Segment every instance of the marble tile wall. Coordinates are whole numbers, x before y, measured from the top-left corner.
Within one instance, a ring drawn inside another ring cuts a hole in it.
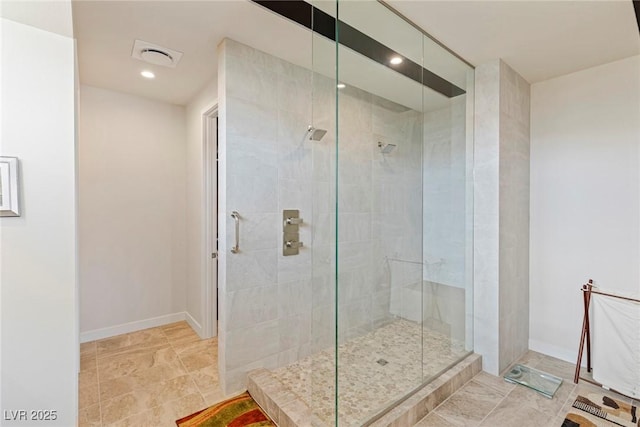
[[[467,290],[470,286],[470,276],[467,266],[470,261],[467,249],[471,244],[473,238],[469,234],[468,215],[473,209],[467,196],[468,182],[472,175],[468,160],[471,156],[467,148],[466,116],[468,105],[473,100],[473,96],[464,95],[452,99],[447,108],[426,112],[424,116],[423,185],[423,210],[424,214],[423,237],[423,257],[422,316],[427,327],[450,333],[453,338],[464,342],[467,333],[466,302],[472,296]]]
[[[337,295],[341,305],[339,315],[342,320],[339,328],[340,338],[349,339],[388,322],[393,315],[409,318],[406,309],[409,303],[401,291],[404,287],[421,282],[421,269],[415,262],[421,260],[422,244],[421,162],[422,150],[422,118],[420,113],[370,94],[351,88],[347,88],[339,93],[339,151],[339,238],[344,239],[339,247],[340,274],[338,278],[340,291],[345,295]],[[383,155],[377,143],[397,145],[392,152]],[[354,254],[366,253],[359,264],[350,262]],[[367,194],[366,200],[356,201],[361,194]],[[359,227],[365,232],[356,234]]]
[[[225,218],[220,227],[219,286],[220,290],[219,363],[221,385],[227,394],[244,388],[246,374],[250,369],[282,367],[311,353],[335,345],[335,273],[336,219],[338,223],[340,340],[346,340],[365,333],[390,319],[391,282],[384,261],[386,255],[420,260],[422,250],[422,208],[421,195],[422,115],[351,86],[339,92],[339,164],[336,172],[335,82],[331,80],[227,38],[219,47],[219,125],[220,185],[219,218]],[[300,238],[306,245],[297,256],[283,257],[282,252],[282,213],[283,209],[299,209],[304,222],[300,229]],[[401,267],[394,274],[395,283],[404,284],[421,280],[421,269]],[[241,214],[240,254],[231,254],[229,250],[234,241],[234,225],[229,213],[234,210]],[[321,141],[310,141],[307,132],[309,124],[328,131]],[[397,151],[389,155],[381,155],[376,143],[380,140],[398,145]],[[336,173],[340,185],[336,192]],[[340,214],[336,217],[336,201]]]
[[[423,184],[424,236],[423,240],[424,274],[425,280],[461,288],[465,288],[466,211],[466,185],[467,171],[466,160],[467,156],[465,122],[467,96],[460,96],[452,99],[450,105],[446,108],[425,113],[424,123]]]
[[[474,339],[476,351],[483,356],[485,369],[496,376],[528,349],[529,304],[528,255],[529,241],[529,84],[503,61],[494,60],[476,68],[475,126],[474,241]]]
[[[500,100],[500,230],[500,265],[499,269],[500,283],[500,371],[504,370],[515,360],[528,350],[529,332],[529,258],[530,134],[530,84],[505,63],[500,62],[501,83]]]

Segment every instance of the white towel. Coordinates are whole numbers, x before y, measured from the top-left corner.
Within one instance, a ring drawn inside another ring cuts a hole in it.
[[[592,354],[593,358],[593,378],[605,386],[635,398],[640,398],[640,304],[632,302],[596,294],[592,294],[593,314],[591,323],[593,334]]]

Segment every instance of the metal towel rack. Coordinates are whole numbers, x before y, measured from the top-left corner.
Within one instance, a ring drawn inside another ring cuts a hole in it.
[[[239,253],[240,249],[239,248],[239,235],[240,229],[239,225],[240,215],[237,211],[232,211],[231,216],[235,222],[235,244],[236,245],[231,248],[231,252],[235,254]]]

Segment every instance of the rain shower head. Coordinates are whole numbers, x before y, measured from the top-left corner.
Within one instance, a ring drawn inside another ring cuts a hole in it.
[[[312,126],[308,127],[309,138],[310,140],[319,141],[322,139],[327,132],[327,130],[321,129],[316,128]]]
[[[394,151],[397,147],[397,145],[395,144],[388,143],[378,142],[378,147],[379,147],[382,154],[388,154]]]

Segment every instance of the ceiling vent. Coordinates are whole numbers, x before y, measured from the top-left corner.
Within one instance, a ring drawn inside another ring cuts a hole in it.
[[[173,68],[175,68],[180,60],[183,54],[180,52],[157,45],[147,42],[139,40],[135,40],[132,51],[132,57],[136,59],[144,61],[151,64]]]

